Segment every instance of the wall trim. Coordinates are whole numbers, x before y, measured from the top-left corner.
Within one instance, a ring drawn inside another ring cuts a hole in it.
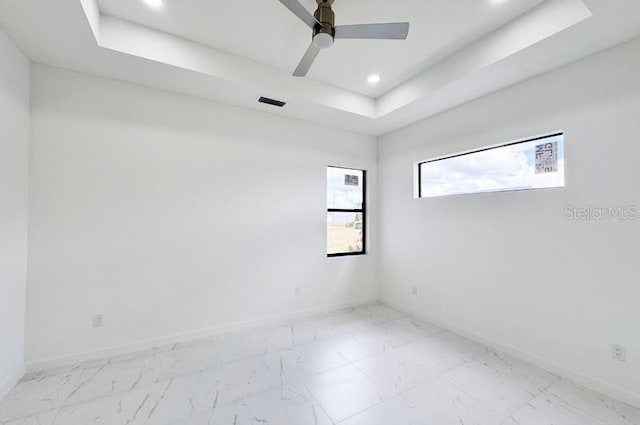
[[[144,340],[132,343],[102,348],[74,354],[30,362],[26,363],[26,371],[30,373],[37,372],[44,370],[75,365],[76,364],[120,355],[133,353],[173,344],[185,342],[223,334],[227,332],[236,331],[261,326],[275,326],[295,320],[299,320],[351,307],[378,302],[377,297],[369,297],[358,301],[329,305],[282,314],[265,316],[254,319],[224,324],[215,327],[196,330],[178,334]]]
[[[560,364],[522,350],[496,340],[468,330],[452,323],[411,308],[386,298],[381,297],[378,301],[391,307],[424,320],[428,321],[442,328],[458,334],[479,343],[519,359],[533,364],[545,370],[575,382],[588,388],[629,404],[640,409],[640,395],[629,391],[622,388],[605,382]]]
[[[0,401],[2,401],[22,378],[23,378],[26,372],[25,364],[21,364],[21,366],[12,373],[7,376],[3,381],[0,381]]]

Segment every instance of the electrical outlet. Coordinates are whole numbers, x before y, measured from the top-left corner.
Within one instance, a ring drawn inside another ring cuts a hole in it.
[[[413,286],[412,290],[412,294],[415,296],[419,295],[418,294],[418,288],[415,286]]]
[[[612,358],[619,361],[624,362],[626,361],[626,347],[622,346],[623,345],[612,344]]]
[[[94,328],[102,327],[103,325],[103,315],[101,314],[97,314],[93,316],[92,320],[92,324]]]
[[[296,296],[300,296],[301,291],[300,287],[295,287],[294,291],[295,295]]]

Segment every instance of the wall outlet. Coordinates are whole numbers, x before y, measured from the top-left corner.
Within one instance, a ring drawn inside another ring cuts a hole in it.
[[[92,322],[92,324],[94,328],[102,327],[103,325],[103,315],[101,314],[95,314],[97,315],[93,315]]]
[[[611,354],[613,359],[618,361],[625,362],[626,360],[626,347],[620,345],[614,344],[612,344],[612,352]]]
[[[419,295],[418,294],[418,288],[415,286],[413,286],[412,289],[412,294],[415,296]]]
[[[300,296],[301,292],[301,291],[300,287],[295,287],[294,291],[295,295],[296,296]]]

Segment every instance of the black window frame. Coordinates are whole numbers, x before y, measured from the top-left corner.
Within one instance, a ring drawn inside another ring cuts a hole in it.
[[[417,182],[418,188],[417,192],[418,196],[417,199],[429,199],[427,198],[423,198],[422,193],[422,166],[426,164],[459,157],[496,149],[526,143],[532,142],[553,137],[564,136],[565,132],[557,132],[546,135],[530,138],[489,147],[483,148],[461,153],[449,155],[429,160],[422,161],[418,163],[418,171],[417,169],[418,178]],[[518,191],[531,190],[545,190],[543,189],[511,189],[499,191],[500,192]]]
[[[345,170],[353,170],[362,172],[362,208],[358,209],[327,208],[327,214],[332,213],[338,213],[342,212],[349,213],[362,213],[362,251],[335,253],[327,253],[328,258],[367,255],[367,170],[362,169],[328,165],[325,169],[333,168]]]

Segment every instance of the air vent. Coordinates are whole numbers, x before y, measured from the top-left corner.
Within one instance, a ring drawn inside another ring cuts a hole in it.
[[[261,97],[257,100],[261,103],[268,104],[273,106],[282,107],[286,105],[286,102],[276,100],[264,97]]]

